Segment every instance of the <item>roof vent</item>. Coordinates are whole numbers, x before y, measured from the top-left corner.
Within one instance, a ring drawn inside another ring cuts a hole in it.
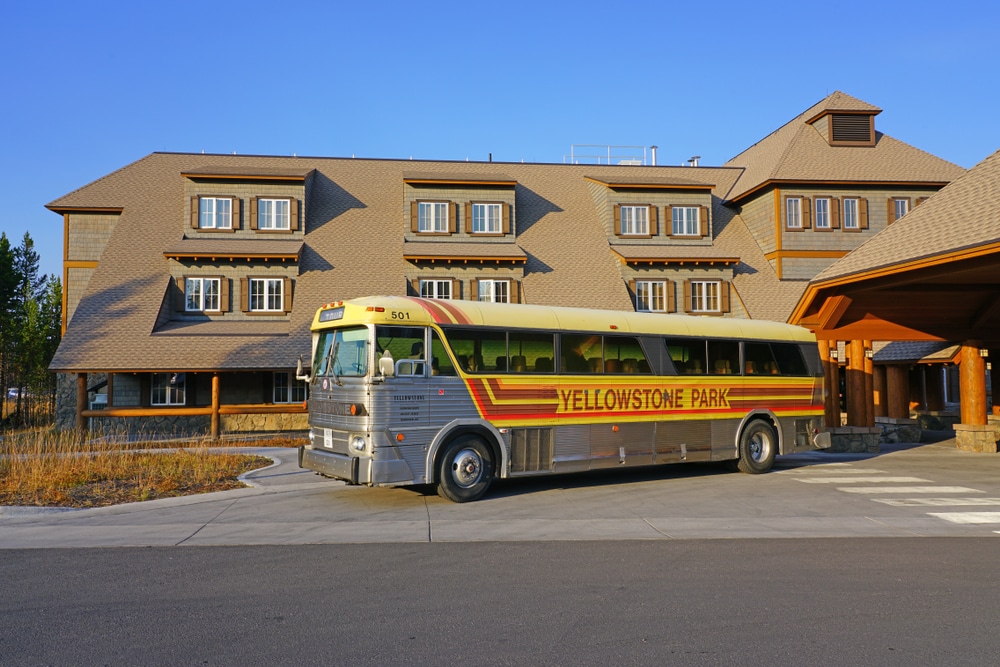
[[[874,145],[874,127],[873,116],[868,114],[830,114],[830,144]]]

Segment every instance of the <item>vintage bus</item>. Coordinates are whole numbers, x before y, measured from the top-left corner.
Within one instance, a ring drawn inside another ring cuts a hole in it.
[[[494,479],[686,461],[729,461],[746,473],[768,472],[777,454],[829,447],[830,435],[821,430],[825,389],[816,341],[811,332],[795,326],[763,321],[385,296],[329,303],[318,310],[313,321],[313,353],[310,371],[299,361],[298,376],[309,384],[310,443],[299,449],[299,466],[354,484],[381,486],[436,484],[440,495],[456,502],[474,501],[484,495]]]

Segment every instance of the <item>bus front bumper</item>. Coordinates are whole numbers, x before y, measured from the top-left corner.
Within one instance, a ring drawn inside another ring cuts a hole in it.
[[[358,484],[362,480],[367,481],[370,460],[317,450],[304,446],[300,446],[298,454],[299,467],[312,470],[325,476],[346,481],[351,484]]]

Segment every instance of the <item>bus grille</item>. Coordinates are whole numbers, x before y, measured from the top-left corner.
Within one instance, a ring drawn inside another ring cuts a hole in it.
[[[553,431],[549,428],[529,428],[525,429],[512,429],[511,436],[511,473],[523,472],[546,471],[552,470],[553,456]]]

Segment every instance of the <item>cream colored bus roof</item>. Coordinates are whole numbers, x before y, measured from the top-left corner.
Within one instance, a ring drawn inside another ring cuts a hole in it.
[[[312,327],[313,331],[351,324],[386,324],[424,326],[435,323],[443,326],[456,325],[535,329],[710,337],[751,338],[774,340],[816,340],[811,332],[801,327],[776,322],[716,317],[633,312],[454,300],[439,300],[394,296],[371,296],[328,304],[317,310]],[[344,318],[327,322],[320,322],[321,312],[338,307],[344,307]]]

